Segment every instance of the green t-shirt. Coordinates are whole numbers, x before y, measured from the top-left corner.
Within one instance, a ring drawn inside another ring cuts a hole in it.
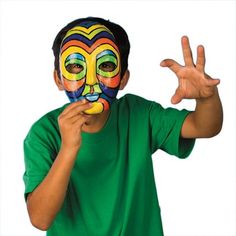
[[[79,151],[72,173],[64,203],[47,234],[51,236],[158,236],[163,236],[160,210],[156,190],[151,156],[157,149],[161,149],[172,155],[184,158],[190,154],[195,140],[179,138],[182,124],[189,111],[184,110],[180,111],[172,108],[163,109],[159,104],[144,99],[134,95],[126,95],[112,103],[110,116],[102,130],[96,133],[82,133],[82,145]],[[40,119],[33,125],[24,142],[25,162],[26,170],[24,174],[25,190],[25,197],[37,187],[47,174],[59,151],[61,142],[57,118],[66,106],[48,113]]]

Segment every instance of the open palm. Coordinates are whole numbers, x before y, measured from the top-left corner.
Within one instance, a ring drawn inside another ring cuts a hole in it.
[[[188,38],[187,36],[183,36],[181,40],[183,54],[185,65],[183,66],[178,63],[172,59],[166,59],[162,61],[160,65],[163,67],[167,67],[176,74],[179,83],[174,95],[172,96],[171,103],[175,104],[179,103],[183,99],[194,99],[207,98],[213,95],[215,90],[216,85],[220,84],[220,80],[211,78],[206,74],[204,70],[205,66],[205,55],[204,48],[201,44],[197,48],[197,60],[195,65],[193,61],[192,54]]]

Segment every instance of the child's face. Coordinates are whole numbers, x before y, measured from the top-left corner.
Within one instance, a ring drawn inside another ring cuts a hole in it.
[[[87,99],[88,101],[93,103],[93,107],[85,112],[89,114],[97,114],[109,109],[112,102],[115,98],[119,89],[120,81],[120,56],[118,48],[115,43],[115,39],[111,32],[104,26],[93,22],[86,22],[69,30],[64,38],[62,42],[60,54],[60,62],[61,80],[67,95],[71,102],[83,99]]]

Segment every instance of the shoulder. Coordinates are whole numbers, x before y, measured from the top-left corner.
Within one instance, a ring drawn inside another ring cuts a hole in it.
[[[34,123],[32,127],[42,126],[46,124],[46,125],[50,124],[57,123],[58,116],[60,115],[60,114],[64,109],[66,105],[65,105],[61,107],[53,110],[47,113],[40,118]]]
[[[26,139],[31,139],[35,137],[36,136],[40,136],[42,137],[46,135],[48,136],[51,134],[57,133],[59,128],[58,125],[58,117],[68,104],[65,104],[65,105],[59,108],[53,110],[47,113],[34,122],[31,127],[26,137]]]
[[[152,102],[140,96],[133,94],[127,94],[122,97],[120,98],[119,99],[120,102],[137,103],[148,103]]]
[[[140,114],[140,111],[146,112],[149,112],[154,109],[158,110],[162,110],[163,109],[161,105],[158,103],[154,101],[149,100],[140,96],[132,94],[127,94],[122,97],[118,99],[118,102],[119,106],[123,106],[128,109],[133,111],[134,113],[137,109],[138,110]]]
[[[118,99],[118,102],[121,104],[126,103],[124,104],[129,104],[135,106],[147,107],[151,107],[155,102],[152,101],[140,96],[132,94],[127,94],[122,97]]]
[[[122,111],[127,111],[133,114],[145,115],[146,116],[147,114],[155,119],[157,118],[161,118],[165,119],[169,117],[173,119],[178,119],[182,117],[185,117],[190,111],[184,109],[180,110],[177,109],[172,107],[164,107],[159,103],[155,101],[149,100],[145,98],[132,94],[127,94],[117,100],[118,107],[121,109],[122,107]]]

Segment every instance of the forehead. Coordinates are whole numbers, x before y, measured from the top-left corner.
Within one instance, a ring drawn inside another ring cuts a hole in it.
[[[118,52],[118,49],[116,43],[115,38],[110,30],[105,26],[101,24],[96,22],[87,21],[82,23],[81,24],[70,29],[66,34],[62,41],[61,47],[62,51],[64,51],[66,46],[67,45],[72,42],[78,46],[78,42],[82,48],[90,48],[95,45],[101,44],[108,43],[114,47]]]

